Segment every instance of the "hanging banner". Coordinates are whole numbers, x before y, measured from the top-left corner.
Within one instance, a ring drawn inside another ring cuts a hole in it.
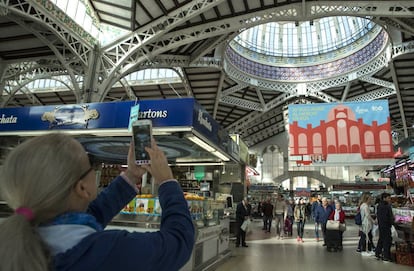
[[[289,160],[295,162],[297,166],[308,165],[316,166],[373,165],[386,165],[393,164],[394,149],[391,136],[391,127],[387,99],[365,102],[308,104],[289,105],[288,109],[289,123]]]

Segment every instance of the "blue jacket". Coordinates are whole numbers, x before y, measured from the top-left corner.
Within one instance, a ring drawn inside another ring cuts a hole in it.
[[[321,204],[317,206],[315,216],[315,221],[319,223],[327,223],[329,216],[334,209],[333,209],[331,205],[327,205],[326,210]]]
[[[101,271],[118,270],[126,271],[131,270],[177,270],[187,262],[191,255],[194,244],[194,226],[182,191],[178,183],[173,181],[162,184],[159,188],[159,197],[162,213],[160,231],[148,233],[136,232],[129,232],[125,230],[111,230],[97,231],[88,229],[89,233],[85,234],[77,243],[67,249],[63,253],[59,253],[54,256],[54,270],[87,271],[97,270]],[[96,217],[97,221],[105,227],[122,208],[133,199],[136,194],[134,189],[121,177],[117,177],[108,188],[100,193],[95,201],[91,202],[88,212]],[[75,232],[72,237],[76,240],[77,236]],[[60,242],[58,236],[54,242]],[[65,239],[70,243],[71,237]],[[74,225],[80,227],[88,227],[80,225]]]

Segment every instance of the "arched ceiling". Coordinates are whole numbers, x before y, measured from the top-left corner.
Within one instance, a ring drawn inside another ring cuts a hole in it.
[[[239,133],[250,147],[285,131],[284,111],[289,103],[317,103],[333,101],[357,101],[379,99],[388,99],[393,129],[398,133],[398,140],[413,134],[414,118],[414,1],[326,1],[282,0],[159,0],[152,1],[140,0],[111,1],[107,0],[89,0],[90,6],[100,22],[113,25],[131,32],[122,39],[101,48],[93,38],[75,26],[46,1],[0,0],[0,95],[0,107],[61,104],[132,99],[155,99],[193,96],[220,124],[231,132]],[[226,43],[243,29],[270,21],[302,21],[335,15],[364,16],[385,27],[392,40],[392,50],[390,60],[386,66],[360,77],[348,76],[349,80],[334,82],[321,82],[305,93],[297,92],[295,87],[276,83],[264,88],[256,79],[247,83],[225,69],[224,55]],[[123,87],[113,87],[123,76],[134,71],[154,67],[172,67],[180,72],[184,83],[160,84],[149,86],[130,85],[124,80],[119,81]],[[24,85],[38,78],[47,78],[52,75],[69,75],[68,90],[32,93]]]

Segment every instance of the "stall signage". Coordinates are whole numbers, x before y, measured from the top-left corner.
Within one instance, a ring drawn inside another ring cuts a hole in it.
[[[250,188],[251,191],[274,191],[278,189],[276,186],[268,185],[270,186],[266,185],[251,185]]]
[[[377,183],[373,184],[339,184],[333,185],[333,190],[372,190],[385,189],[388,187],[384,184]]]
[[[217,145],[220,146],[220,142],[222,142],[223,141],[219,138],[220,136],[219,126],[217,123],[208,112],[197,103],[195,102],[194,104],[192,116],[193,116],[193,126],[197,131]]]
[[[17,117],[16,117],[12,115],[8,116],[4,114],[2,114],[0,118],[0,125],[3,124],[13,124],[17,123]]]
[[[0,109],[0,132],[10,131],[60,130],[63,129],[90,129],[113,128],[127,128],[130,120],[130,109],[137,104],[133,101],[119,102],[97,103],[64,105],[23,107],[15,108],[4,108]],[[182,98],[183,99],[148,100],[139,102],[139,109],[138,118],[151,119],[154,127],[185,126],[192,126],[192,111],[194,103],[194,98]]]
[[[300,188],[298,186],[294,192],[294,195],[298,197],[309,197],[311,196],[311,192],[310,188]]]

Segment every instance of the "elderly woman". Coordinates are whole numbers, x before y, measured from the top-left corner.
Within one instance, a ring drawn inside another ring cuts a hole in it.
[[[335,210],[332,211],[328,219],[329,220],[339,221],[340,223],[345,225],[345,212],[343,211],[341,203],[338,201],[336,201],[335,204]],[[343,246],[342,244],[343,240],[343,229],[339,231],[340,235],[340,239],[339,250],[342,250]]]

